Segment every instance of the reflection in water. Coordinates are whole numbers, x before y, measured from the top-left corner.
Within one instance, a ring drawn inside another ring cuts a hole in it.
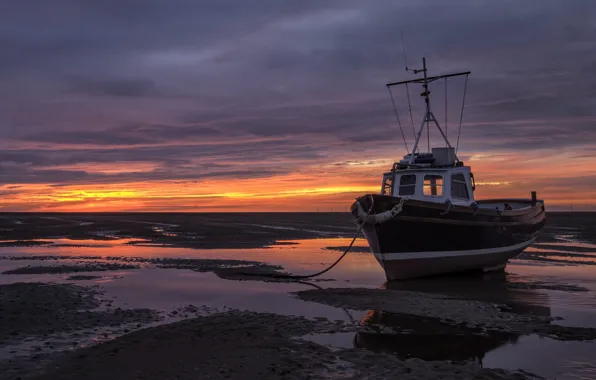
[[[392,352],[402,358],[416,357],[425,360],[448,360],[457,361],[472,360],[482,364],[486,354],[506,344],[516,344],[521,334],[499,331],[482,331],[481,329],[447,323],[435,318],[388,312],[381,310],[371,310],[361,320],[360,324],[365,327],[366,331],[358,332],[354,338],[354,346],[375,351]],[[507,305],[509,311],[521,314],[529,314],[547,317],[551,315],[547,295],[532,289],[519,289],[514,287],[524,283],[523,279],[502,272],[456,277],[450,276],[385,283],[385,289],[404,290],[446,294],[454,299],[477,300]]]
[[[491,331],[483,333],[478,329],[452,325],[433,318],[374,310],[370,310],[359,323],[372,331],[357,332],[354,338],[354,347],[363,348],[376,352],[391,352],[404,359],[413,357],[431,361],[438,360],[464,361],[471,360],[481,364],[486,353],[507,343],[514,343],[518,340],[519,334]]]
[[[322,238],[320,239],[290,240],[278,241],[269,247],[261,248],[250,248],[216,249],[152,246],[148,243],[138,244],[131,239],[123,239],[106,241],[100,240],[87,241],[83,240],[59,239],[53,241],[62,243],[58,245],[51,244],[44,246],[0,248],[0,256],[18,256],[23,258],[29,256],[43,256],[54,255],[62,257],[75,256],[81,260],[83,255],[95,260],[99,257],[109,256],[113,258],[171,258],[241,260],[257,261],[282,266],[289,272],[300,275],[313,273],[325,268],[339,257],[343,252],[326,250],[325,247],[349,245],[351,238]],[[349,281],[349,285],[356,286],[376,286],[385,278],[382,270],[372,255],[350,254],[337,266],[333,270],[318,278],[327,280],[332,279]],[[367,244],[364,239],[357,239],[354,245],[361,248]]]
[[[386,289],[416,291],[428,293],[444,294],[457,299],[475,300],[492,303],[504,304],[510,307],[512,311],[522,314],[530,314],[547,317],[551,316],[549,302],[549,295],[532,289],[541,285],[534,280],[524,276],[510,274],[503,271],[498,272],[480,273],[458,276],[445,276],[423,279],[414,279],[409,281],[387,282],[383,285]]]
[[[358,332],[354,338],[354,346],[375,351],[391,352],[403,358],[415,357],[425,360],[450,360],[457,361],[472,360],[482,364],[487,353],[507,344],[517,344],[520,334],[497,331],[485,331],[460,325],[452,325],[435,318],[407,315],[378,310],[371,310],[362,319],[360,323],[367,331]],[[549,317],[551,313],[548,303],[548,295],[533,289],[524,289],[527,279],[521,276],[510,275],[504,272],[498,272],[467,276],[449,276],[385,283],[384,288],[394,290],[403,290],[445,294],[455,299],[476,300],[507,305],[511,312]]]

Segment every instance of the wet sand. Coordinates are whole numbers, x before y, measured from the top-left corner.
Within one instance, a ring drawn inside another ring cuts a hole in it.
[[[0,250],[0,379],[207,378],[317,379],[321,378],[386,379],[394,378],[431,379],[526,379],[535,377],[491,356],[491,352],[524,343],[528,338],[539,337],[550,345],[560,342],[575,345],[574,359],[594,349],[596,327],[574,323],[592,318],[583,309],[593,307],[596,288],[592,282],[572,277],[507,274],[491,279],[469,277],[385,283],[377,263],[369,256],[365,242],[359,241],[354,251],[336,269],[310,282],[269,283],[275,280],[261,275],[285,273],[312,273],[324,268],[339,256],[355,229],[348,214],[257,214],[252,216],[219,214],[109,214],[7,215],[0,215],[3,246]],[[562,268],[591,268],[579,259],[596,257],[593,229],[583,214],[577,219],[563,215],[552,217],[540,242],[509,267],[558,272]],[[562,378],[563,369],[538,367],[522,362],[518,368],[537,368],[541,375]],[[596,364],[589,364],[571,375],[589,377],[596,374]],[[558,317],[556,306],[577,319]],[[483,360],[490,362],[492,368],[483,368]]]
[[[333,331],[339,328],[333,323],[271,314],[231,311],[226,313],[197,318],[163,326],[145,329],[104,344],[75,352],[60,359],[43,375],[35,379],[149,379],[173,378],[178,379],[321,379],[325,378],[366,379],[387,379],[399,377],[405,379],[471,379],[475,378],[494,379],[528,379],[532,376],[519,372],[485,369],[471,363],[458,364],[442,362],[428,363],[417,359],[401,360],[391,355],[373,355],[365,351],[354,349],[334,351],[315,343],[295,338],[309,333]]]
[[[67,284],[19,283],[0,285],[0,342],[4,344],[18,342],[25,337],[34,336],[43,338],[55,333],[70,332],[91,327],[114,326],[135,322],[147,323],[158,319],[157,314],[149,309],[108,309],[100,307],[111,302],[98,299],[99,291],[92,288]]]
[[[100,299],[101,290],[69,284],[14,283],[0,286],[0,353],[10,359],[0,360],[0,379],[13,379],[32,374],[39,370],[39,366],[56,358],[53,351],[76,348],[79,344],[79,340],[84,341],[85,330],[91,334],[103,334],[107,337],[109,332],[116,331],[123,333],[161,319],[157,311],[146,309],[126,309],[110,307],[112,301]]]

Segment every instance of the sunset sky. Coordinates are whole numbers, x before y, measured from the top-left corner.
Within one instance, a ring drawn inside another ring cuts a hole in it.
[[[357,195],[380,190],[382,173],[406,153],[385,83],[413,78],[405,71],[400,32],[404,34],[409,66],[416,67],[425,55],[431,75],[471,69],[458,156],[471,166],[478,184],[475,197],[526,197],[535,189],[551,210],[596,210],[596,0],[491,1],[487,0],[259,1],[121,0],[84,1],[62,0],[0,1],[0,211],[346,211]],[[448,134],[455,144],[464,79],[458,77],[448,83]],[[410,149],[413,137],[405,89],[396,87],[394,94]],[[444,82],[437,82],[430,97],[438,119],[444,121]],[[421,119],[420,87],[410,87],[416,126]],[[435,132],[432,145],[441,145]]]

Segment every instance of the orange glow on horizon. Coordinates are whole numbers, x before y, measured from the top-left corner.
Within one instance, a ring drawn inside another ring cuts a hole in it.
[[[0,211],[59,211],[64,212],[167,211],[209,212],[260,211],[347,211],[355,197],[367,193],[380,192],[382,173],[390,168],[391,159],[384,157],[375,160],[363,161],[346,161],[342,166],[331,163],[313,167],[301,168],[300,172],[263,178],[233,179],[210,179],[195,181],[168,181],[130,182],[53,186],[49,184],[13,184],[0,186],[2,200]],[[492,155],[480,154],[471,154],[466,164],[471,166],[476,178],[476,199],[507,197],[529,197],[529,193],[534,190],[550,206],[596,209],[596,193],[589,178],[596,178],[596,166],[593,159],[567,161],[565,155],[522,155],[509,153]],[[89,166],[89,172],[118,173],[149,171],[154,168],[151,164],[132,165],[127,170],[118,164],[110,165]],[[558,173],[559,177],[553,177],[551,173]]]

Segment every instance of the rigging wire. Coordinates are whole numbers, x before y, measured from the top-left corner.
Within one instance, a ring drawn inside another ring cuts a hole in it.
[[[410,116],[413,133],[414,137],[416,136],[415,127],[414,127],[412,110],[410,98],[409,89],[408,83],[406,83],[406,88],[408,103]]]
[[[430,153],[430,131],[429,120],[426,121],[427,131],[427,138],[428,148],[427,152]],[[428,117],[428,113],[427,116],[425,117]]]
[[[444,93],[445,101],[445,136],[448,137],[448,126],[447,122],[448,118],[447,113],[447,78],[444,78],[445,90],[445,95]]]
[[[387,87],[390,95],[393,107],[398,124],[400,128],[401,133],[407,153],[409,154],[409,151],[406,140],[401,123],[398,113],[393,96],[390,87]]]
[[[459,143],[463,118],[463,116],[465,101],[467,89],[468,79],[469,75],[466,75],[466,77],[464,89],[462,104],[460,116],[460,120],[459,124],[457,141],[456,148],[456,153],[457,155]]]
[[[401,33],[401,37],[402,47],[404,58],[404,63],[405,69],[406,71],[410,71],[407,66],[407,62],[406,49],[404,41],[403,30]]]

